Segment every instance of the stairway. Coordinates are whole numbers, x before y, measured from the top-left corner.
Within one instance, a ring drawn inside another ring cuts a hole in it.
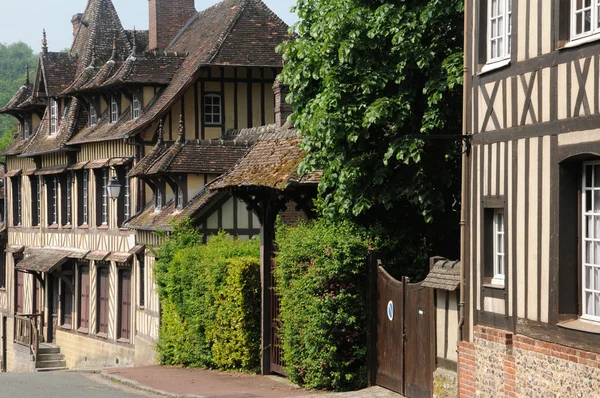
[[[63,370],[67,370],[66,363],[64,357],[60,352],[60,348],[56,346],[50,344],[44,343],[40,343],[39,349],[38,356],[36,360],[36,372],[45,372]]]

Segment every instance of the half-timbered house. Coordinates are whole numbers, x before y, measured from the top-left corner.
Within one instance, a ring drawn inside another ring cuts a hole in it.
[[[470,0],[465,3],[465,71],[465,133],[471,137],[472,147],[465,152],[463,202],[462,279],[459,363],[460,394],[465,397],[564,396],[597,397],[600,386],[600,162],[600,3],[596,1],[560,0]]]
[[[287,26],[259,0],[226,0],[198,13],[192,0],[149,0],[149,31],[124,30],[111,0],[89,0],[84,13],[73,16],[73,44],[69,52],[50,52],[45,31],[36,77],[24,85],[0,112],[17,117],[20,126],[13,144],[5,151],[8,216],[8,241],[6,251],[5,286],[0,288],[0,305],[2,346],[8,372],[56,367],[111,366],[154,362],[154,346],[160,320],[160,307],[152,276],[153,256],[146,246],[161,244],[154,231],[170,228],[172,220],[189,217],[208,235],[222,229],[246,239],[259,234],[259,222],[253,212],[227,192],[217,193],[207,191],[204,185],[232,167],[247,152],[254,141],[233,136],[227,132],[275,123],[273,83],[283,64],[274,48],[288,37]]]

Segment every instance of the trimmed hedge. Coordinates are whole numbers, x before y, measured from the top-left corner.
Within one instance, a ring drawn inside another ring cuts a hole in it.
[[[281,300],[281,319],[283,326],[280,332],[286,367],[292,381],[305,387],[314,389],[351,390],[365,387],[367,383],[366,352],[367,348],[366,332],[367,328],[367,269],[366,260],[370,247],[365,232],[349,223],[332,223],[320,220],[310,223],[302,223],[293,227],[279,225],[277,235],[278,252],[276,259],[276,288]]]
[[[238,241],[224,232],[209,238],[206,244],[202,244],[202,235],[187,221],[175,227],[171,236],[158,251],[155,273],[163,314],[157,348],[161,364],[255,371],[260,361],[260,344],[256,342],[260,337],[260,276],[259,269],[260,247],[257,239],[244,242]]]

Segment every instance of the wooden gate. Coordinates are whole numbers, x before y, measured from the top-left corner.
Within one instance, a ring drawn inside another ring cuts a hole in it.
[[[421,287],[421,284],[410,284],[408,278],[404,277],[400,280],[396,280],[387,273],[380,265],[377,270],[376,286],[372,285],[377,291],[370,297],[377,297],[375,308],[376,314],[376,338],[375,379],[373,383],[404,395],[409,398],[427,398],[432,396],[433,388],[433,375],[435,363],[435,356],[434,301],[432,289]]]
[[[7,348],[7,317],[3,316],[0,316],[0,346],[1,344],[0,351],[0,372],[7,372],[7,360],[6,356]]]
[[[274,278],[276,264],[274,260],[272,260],[271,265],[271,345],[270,350],[271,372],[286,376],[285,367],[285,363],[283,357],[283,351],[280,344],[279,331],[281,327],[280,314],[280,299],[275,289],[276,285],[275,276]]]

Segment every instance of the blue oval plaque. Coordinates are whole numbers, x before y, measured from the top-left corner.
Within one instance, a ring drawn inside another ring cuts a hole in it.
[[[387,306],[387,315],[390,321],[393,321],[394,315],[394,305],[392,301],[390,300]]]

